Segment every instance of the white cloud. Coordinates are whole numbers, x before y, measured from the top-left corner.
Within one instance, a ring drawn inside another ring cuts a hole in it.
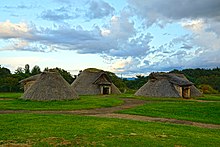
[[[111,32],[110,30],[106,29],[101,29],[101,32],[102,36],[109,36]]]
[[[202,19],[199,19],[195,20],[190,20],[182,21],[182,26],[191,30],[194,32],[200,32],[204,27],[204,20]]]
[[[0,22],[0,39],[4,39],[17,38],[31,38],[32,36],[31,31],[27,24],[23,22],[18,23],[16,24],[12,23],[8,20],[4,22]]]

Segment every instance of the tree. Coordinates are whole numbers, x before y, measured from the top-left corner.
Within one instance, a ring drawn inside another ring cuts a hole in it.
[[[11,74],[10,70],[4,67],[3,66],[2,68],[0,64],[0,77],[3,77],[7,76]]]
[[[30,74],[30,68],[29,64],[26,64],[25,67],[24,72],[25,70],[25,74]]]
[[[34,75],[42,73],[41,72],[41,70],[39,66],[37,65],[35,65],[31,71],[31,75]]]
[[[56,67],[56,71],[57,69],[58,71],[65,80],[70,84],[74,81],[75,77],[74,79],[71,74],[69,74],[71,73],[66,71],[66,70]]]
[[[107,71],[108,76],[110,77],[112,81],[115,85],[117,88],[118,86],[118,88],[121,92],[125,92],[127,88],[126,84],[124,83],[122,79],[115,75],[115,73],[109,72]]]
[[[24,74],[24,72],[22,68],[23,67],[19,67],[15,70],[15,74],[19,74],[17,75],[21,74]]]
[[[135,80],[131,80],[123,79],[123,80],[129,89],[136,90],[137,90],[147,82],[149,77],[148,76],[136,75],[136,76]]]
[[[15,90],[18,84],[18,79],[15,78],[11,76],[10,77],[6,77],[4,80],[4,87],[6,90],[7,91],[11,92]]]

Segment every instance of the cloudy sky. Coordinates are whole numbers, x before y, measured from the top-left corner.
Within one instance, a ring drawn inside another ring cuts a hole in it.
[[[198,68],[209,68],[220,67],[220,0],[81,0],[79,1],[67,0],[2,0],[0,2],[0,65],[8,68],[13,71],[18,67],[24,67],[25,64],[29,64],[31,68],[35,65],[39,65],[41,69],[59,67],[69,71],[73,74],[79,70],[90,67],[94,67],[118,73],[119,75],[132,76],[139,74],[145,75],[154,71],[169,71],[173,69]]]

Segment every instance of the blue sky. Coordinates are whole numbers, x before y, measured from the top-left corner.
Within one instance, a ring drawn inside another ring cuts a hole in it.
[[[0,65],[8,68],[13,71],[28,64],[32,67],[38,64],[42,70],[46,67],[52,68],[59,67],[76,74],[80,70],[91,67],[99,68],[117,73],[119,75],[130,76],[134,76],[138,74],[146,75],[151,72],[162,71],[169,71],[174,69],[197,68],[211,68],[220,67],[220,0],[214,0],[144,0],[83,0],[79,1],[63,0],[0,0]]]

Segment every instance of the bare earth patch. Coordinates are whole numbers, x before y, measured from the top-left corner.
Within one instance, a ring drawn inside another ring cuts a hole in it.
[[[125,104],[118,106],[106,108],[100,108],[84,110],[64,111],[39,111],[19,110],[0,110],[0,114],[19,113],[27,113],[46,114],[72,114],[89,116],[100,117],[111,118],[115,118],[124,119],[141,121],[152,122],[164,122],[168,123],[181,124],[199,127],[204,128],[211,128],[220,129],[220,125],[214,124],[208,124],[196,122],[189,121],[183,120],[172,119],[168,118],[164,118],[152,117],[135,115],[125,114],[119,114],[114,112],[118,112],[117,111],[131,108],[142,105],[146,103],[150,103],[150,101],[147,101],[135,99],[123,98]]]
[[[0,100],[15,100],[12,98],[0,98]]]

